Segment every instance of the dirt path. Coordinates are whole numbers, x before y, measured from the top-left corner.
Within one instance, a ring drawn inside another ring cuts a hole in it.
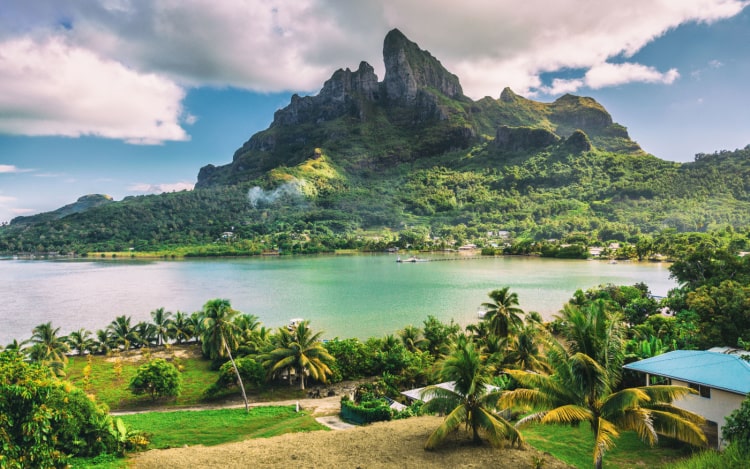
[[[209,447],[197,446],[150,451],[134,455],[130,462],[132,468],[144,469],[185,468],[245,468],[249,467],[280,468],[300,467],[305,468],[450,468],[483,468],[488,467],[564,469],[572,468],[550,456],[533,449],[527,445],[523,450],[506,448],[496,449],[486,445],[477,447],[469,443],[467,432],[460,431],[450,436],[446,446],[437,451],[426,451],[422,448],[429,435],[443,420],[438,417],[416,417],[409,419],[371,424],[346,431],[320,431],[305,433],[287,434],[272,438],[251,440]]]

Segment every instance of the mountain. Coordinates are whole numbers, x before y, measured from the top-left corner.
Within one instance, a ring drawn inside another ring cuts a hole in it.
[[[395,29],[386,35],[383,46],[385,74],[381,82],[370,64],[361,62],[356,70],[337,69],[316,96],[293,96],[288,106],[277,111],[270,127],[251,136],[234,154],[230,165],[201,167],[194,191],[127,198],[120,202],[84,197],[77,203],[50,213],[14,219],[11,224],[0,228],[0,251],[108,251],[173,249],[177,246],[211,246],[193,251],[202,255],[248,252],[279,248],[286,252],[314,252],[339,248],[380,247],[394,245],[471,241],[488,242],[486,233],[504,231],[517,240],[567,239],[635,241],[666,230],[699,231],[750,226],[750,148],[696,156],[696,162],[683,164],[665,161],[644,152],[603,106],[591,98],[565,94],[550,104],[527,99],[505,87],[497,98],[485,97],[475,101],[464,95],[460,81],[429,53]],[[215,245],[232,240],[232,249]]]
[[[208,165],[200,170],[196,188],[238,183],[252,180],[281,165],[294,166],[310,158],[316,148],[324,148],[343,169],[356,173],[363,168],[391,166],[416,160],[430,159],[453,150],[465,149],[476,143],[495,141],[495,152],[535,150],[565,143],[577,131],[582,131],[591,143],[601,150],[643,154],[639,146],[630,139],[625,128],[614,122],[608,112],[593,99],[568,95],[548,104],[525,99],[506,88],[498,99],[487,97],[475,102],[464,95],[458,77],[446,70],[438,60],[395,29],[387,34],[383,47],[385,78],[379,82],[372,66],[363,61],[355,72],[349,69],[336,71],[316,96],[293,96],[289,105],[275,113],[273,122],[267,130],[255,134],[235,153],[231,164],[219,167]]]
[[[84,212],[93,208],[102,206],[113,202],[112,196],[101,194],[88,194],[80,197],[76,202],[64,206],[53,211],[30,216],[20,216],[13,219],[11,223],[16,226],[23,225],[30,225],[48,221],[57,220],[61,219],[70,215]]]

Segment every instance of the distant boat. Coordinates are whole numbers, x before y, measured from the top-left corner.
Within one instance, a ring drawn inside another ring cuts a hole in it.
[[[429,260],[427,259],[422,259],[415,256],[412,256],[407,259],[401,259],[399,256],[396,261],[398,263],[410,263],[425,262],[429,262]]]
[[[293,331],[300,323],[304,321],[304,318],[292,318],[287,326],[288,330]]]

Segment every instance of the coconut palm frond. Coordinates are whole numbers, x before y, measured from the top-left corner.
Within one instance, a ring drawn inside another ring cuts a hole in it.
[[[501,395],[497,405],[502,408],[517,407],[527,406],[536,409],[548,409],[557,405],[557,400],[552,396],[537,389],[518,388],[514,390],[505,392]]]
[[[647,408],[654,411],[668,412],[669,413],[674,414],[684,419],[691,421],[697,425],[701,425],[705,423],[705,418],[697,414],[692,412],[675,406],[671,404],[661,403],[654,404],[649,404]]]
[[[442,423],[429,437],[425,445],[425,449],[433,449],[439,445],[450,433],[458,428],[461,424],[465,422],[468,414],[465,406],[458,406],[446,417]]]
[[[607,416],[622,412],[628,409],[632,409],[641,406],[645,402],[650,401],[650,397],[641,388],[628,388],[611,394],[605,398],[601,409],[602,415]]]
[[[697,424],[692,421],[672,412],[666,412],[658,410],[651,410],[651,416],[653,421],[653,425],[657,433],[697,446],[707,446],[707,439],[703,431]]]
[[[498,447],[502,445],[505,440],[510,440],[512,445],[517,444],[520,448],[523,443],[523,439],[519,431],[512,425],[503,418],[484,409],[481,408],[476,411],[475,417],[480,428],[482,428],[487,435],[489,440],[492,445]]]
[[[696,394],[696,391],[685,386],[667,385],[655,385],[653,386],[647,386],[639,388],[649,396],[652,402],[672,403],[676,398],[677,400],[690,394]]]
[[[654,427],[650,411],[646,409],[637,407],[638,408],[631,408],[614,416],[609,417],[607,420],[611,421],[616,427],[622,430],[631,430],[636,432],[641,440],[652,446],[657,442],[658,436]]]
[[[584,421],[592,421],[593,415],[589,409],[575,405],[565,405],[549,410],[546,415],[539,421],[544,424],[573,423]]]
[[[615,446],[614,439],[618,437],[619,433],[613,424],[604,419],[600,418],[598,420],[598,427],[599,431],[595,434],[596,438],[594,448],[594,464],[598,467],[598,463],[603,457],[606,452],[607,451]]]

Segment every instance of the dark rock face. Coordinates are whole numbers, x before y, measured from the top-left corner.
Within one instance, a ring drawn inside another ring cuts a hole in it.
[[[513,151],[541,149],[559,142],[560,138],[552,132],[544,129],[524,127],[515,127],[501,126],[497,129],[495,143],[500,148],[507,151]]]
[[[384,42],[383,53],[385,68],[384,88],[388,99],[403,105],[410,105],[415,103],[420,90],[426,88],[432,88],[453,99],[463,97],[462,89],[458,78],[446,70],[439,61],[428,52],[421,50],[417,44],[408,40],[398,29],[393,29],[387,35]]]
[[[574,153],[583,153],[592,150],[593,146],[590,141],[586,133],[580,130],[576,130],[568,137],[564,143],[565,148]]]
[[[359,110],[358,101],[362,100],[373,101],[378,99],[379,86],[377,77],[372,66],[365,62],[361,62],[357,71],[339,69],[325,83],[319,94],[315,96],[300,97],[296,94],[292,96],[291,102],[287,107],[276,112],[272,126],[286,126],[295,125],[305,122],[317,122],[330,120]]]

